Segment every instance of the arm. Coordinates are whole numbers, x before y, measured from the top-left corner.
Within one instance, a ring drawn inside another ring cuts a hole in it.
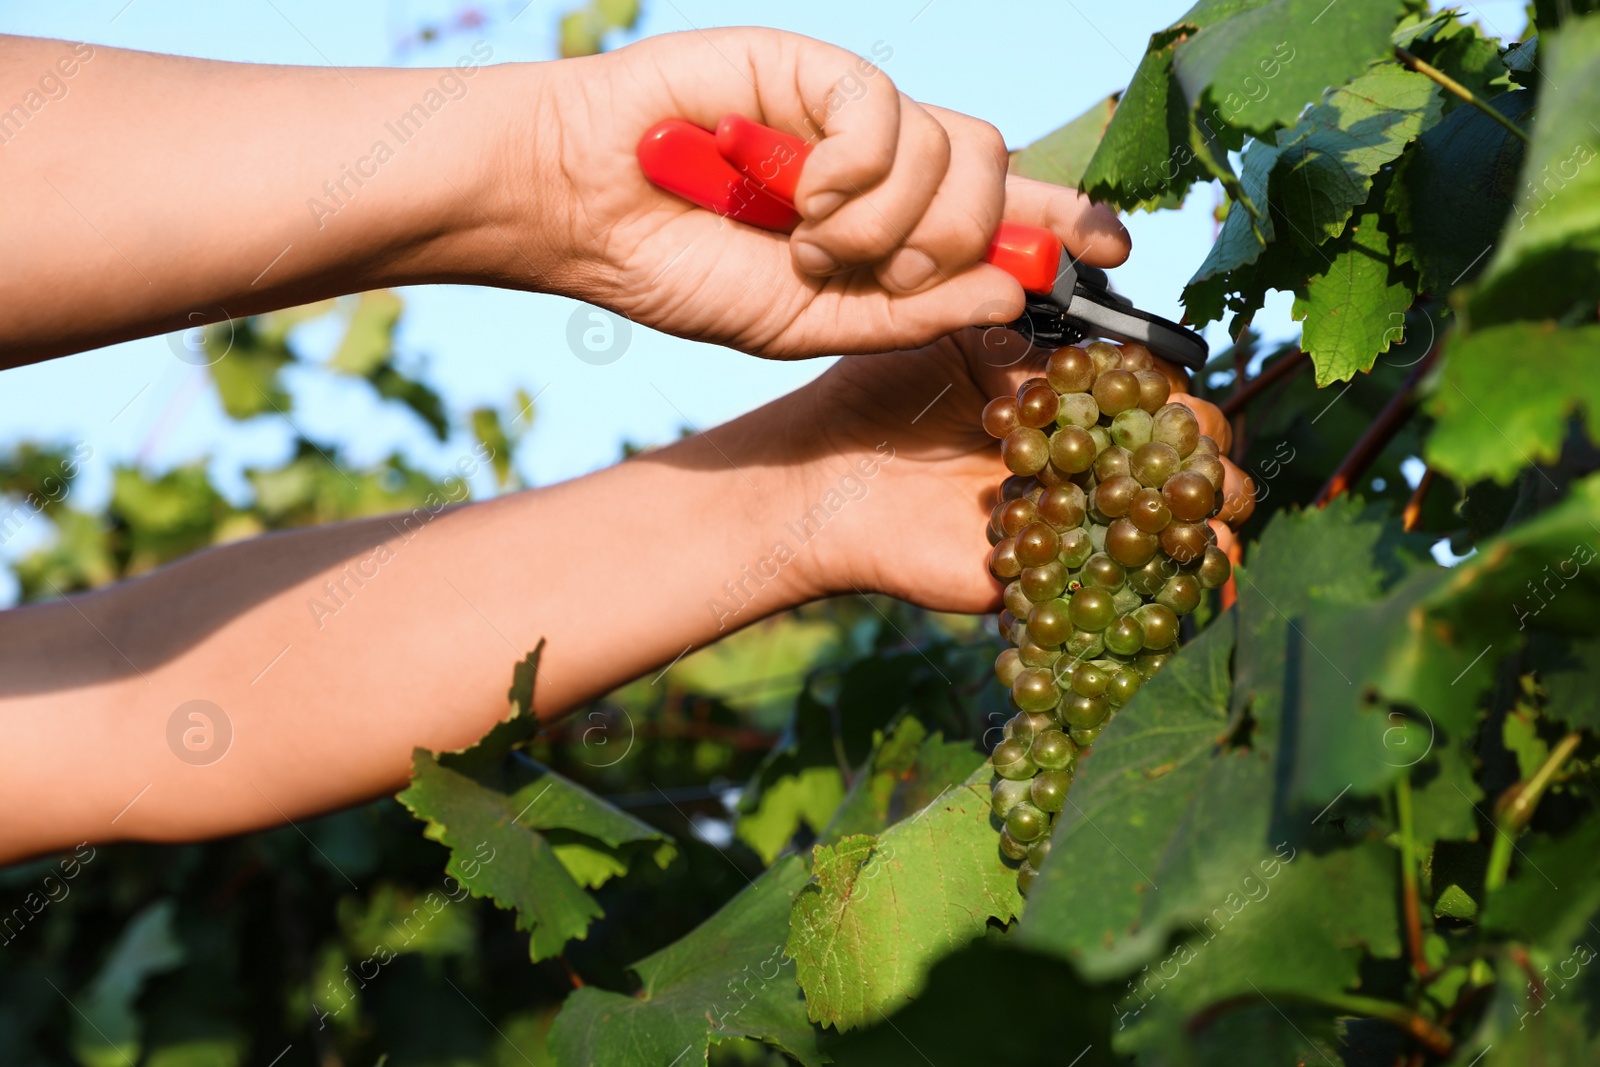
[[[661,36],[600,57],[535,64],[489,65],[493,49],[480,41],[447,70],[302,68],[213,62],[28,38],[0,37],[0,100],[25,103],[0,117],[0,185],[9,218],[0,241],[0,367],[370,288],[428,282],[482,284],[567,294],[610,307],[656,328],[778,357],[910,348],[993,313],[1021,312],[1021,288],[1000,270],[977,262],[1001,215],[1056,228],[1088,262],[1113,266],[1127,256],[1127,236],[1110,212],[1058,187],[1004,178],[1004,144],[990,125],[905,99],[881,71],[839,48],[775,30],[724,30]],[[791,239],[729,224],[649,186],[633,158],[637,139],[659,119],[676,115],[710,126],[729,110],[819,138],[798,193],[804,221]]]

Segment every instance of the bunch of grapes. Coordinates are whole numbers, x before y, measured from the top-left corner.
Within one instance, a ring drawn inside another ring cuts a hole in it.
[[[990,522],[990,571],[1006,585],[999,631],[1013,644],[997,658],[996,673],[1018,709],[993,752],[992,810],[1003,823],[999,850],[1020,863],[1018,882],[1025,893],[1050,847],[1052,822],[1065,804],[1079,754],[1171,655],[1178,639],[1179,618],[1197,608],[1203,592],[1226,583],[1232,568],[1207,521],[1221,507],[1224,472],[1215,440],[1203,435],[1189,407],[1169,402],[1170,384],[1142,345],[1098,342],[1056,350],[1043,377],[1030,378],[1015,394],[990,401],[982,415],[985,430],[1002,441],[1002,457],[1014,476],[1005,480]]]

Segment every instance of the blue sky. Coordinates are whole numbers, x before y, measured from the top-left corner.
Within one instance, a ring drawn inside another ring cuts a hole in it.
[[[670,439],[683,424],[710,426],[759,405],[820,374],[829,361],[777,364],[637,329],[625,357],[606,366],[590,366],[569,354],[564,334],[575,303],[561,298],[457,286],[407,288],[400,349],[427,364],[426,375],[453,408],[507,401],[517,387],[540,395],[536,425],[517,460],[536,485],[579,475],[615,461],[624,440],[645,443]],[[753,22],[806,33],[864,53],[880,43],[893,51],[883,66],[907,94],[993,121],[1014,146],[1034,140],[1126,83],[1146,37],[1190,7],[1188,0],[1103,4],[1034,0],[977,4],[969,0],[818,0],[805,4],[761,5],[720,0],[646,0],[637,36]],[[111,0],[54,4],[0,1],[0,31],[239,61],[347,65],[446,65],[480,36],[495,46],[495,61],[544,61],[556,55],[556,23],[571,0],[484,0],[476,5],[488,26],[422,46],[403,44],[422,25],[450,25],[469,4],[394,0],[236,0],[224,3]],[[160,469],[212,453],[223,484],[235,486],[242,465],[278,462],[286,453],[291,430],[273,417],[240,429],[227,426],[202,371],[175,358],[169,339],[158,336],[0,374],[0,448],[22,438],[88,442],[96,451],[80,486],[85,507],[105,498],[111,464],[140,459]],[[1211,245],[1215,193],[1198,187],[1183,210],[1131,218],[1135,257],[1112,276],[1119,289],[1150,311],[1178,318],[1178,292]],[[348,445],[357,459],[373,460],[397,448],[442,471],[462,449],[460,441],[434,447],[407,415],[357,405],[358,389],[296,388],[296,420],[307,435]],[[1514,37],[1524,23],[1516,0],[1464,5],[1491,30]],[[1256,321],[1271,337],[1293,336],[1286,298],[1278,297]],[[306,344],[332,343],[313,331]]]

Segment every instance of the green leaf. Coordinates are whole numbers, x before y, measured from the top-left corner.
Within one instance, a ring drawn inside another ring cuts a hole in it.
[[[88,1067],[111,1067],[137,1061],[141,1048],[141,1022],[134,1006],[149,977],[171,970],[184,962],[185,952],[173,929],[175,905],[171,899],[162,899],[144,908],[129,920],[93,981],[76,999],[77,1013],[72,1026],[72,1051]]]
[[[1444,367],[1427,408],[1437,423],[1427,442],[1427,462],[1465,483],[1489,477],[1505,485],[1530,464],[1554,462],[1559,456],[1570,418],[1582,416],[1595,440],[1595,419],[1600,413],[1600,376],[1594,372],[1600,352],[1600,325],[1558,330],[1549,324],[1517,323],[1451,336],[1446,342]]]
[[[391,359],[393,352],[393,335],[404,306],[403,301],[389,289],[360,293],[340,344],[326,365],[331,371],[365,378]]]
[[[1491,895],[1481,920],[1488,929],[1529,942],[1548,950],[1565,950],[1580,941],[1597,937],[1589,922],[1600,910],[1600,821],[1590,817],[1564,836],[1530,835],[1517,846],[1515,876]]]
[[[1205,27],[1175,48],[1174,65],[1177,81],[1190,105],[1234,128],[1259,135],[1294,122],[1306,105],[1318,99],[1327,87],[1340,85],[1364,71],[1369,63],[1391,53],[1391,34],[1402,11],[1399,0],[1272,0]]]
[[[1345,236],[1322,251],[1332,257],[1297,290],[1292,315],[1305,323],[1300,346],[1313,358],[1318,386],[1351,379],[1356,373],[1369,371],[1378,356],[1404,336],[1405,312],[1415,299],[1414,272],[1396,262],[1397,248],[1383,228],[1380,214],[1368,211],[1353,219]]]
[[[1540,56],[1547,87],[1541,95],[1539,119],[1533,128],[1513,216],[1470,307],[1474,324],[1482,326],[1514,319],[1561,317],[1580,305],[1591,309],[1600,297],[1600,168],[1592,165],[1600,151],[1600,129],[1593,120],[1600,111],[1600,14],[1567,21],[1558,32],[1544,34]]]
[[[1116,109],[1121,93],[1113,93],[1090,107],[1081,115],[1046,136],[1010,154],[1010,171],[1021,176],[1073,188],[1077,187]]]
[[[1600,640],[1573,640],[1569,642],[1550,643],[1553,647],[1537,641],[1533,644],[1540,654],[1534,660],[1547,695],[1544,713],[1564,723],[1570,728],[1600,733],[1600,687],[1595,686],[1595,679],[1600,677]]]
[[[958,787],[948,791],[913,818],[897,824],[880,836],[856,835],[814,849],[813,880],[795,900],[787,951],[795,961],[811,1019],[844,1031],[896,1010],[919,992],[935,959],[982,935],[990,918],[1009,923],[1021,906],[1014,872],[1000,860],[991,823],[988,768],[983,766]]]
[[[800,857],[789,855],[767,870],[759,879],[684,938],[632,965],[642,984],[637,996],[625,996],[588,985],[570,995],[550,1032],[549,1043],[561,1067],[660,1067],[667,1064],[705,1063],[708,1044],[746,1035],[775,1044],[809,1067],[824,1062],[783,948],[793,899],[808,877]]]
[[[1189,121],[1179,88],[1171,75],[1172,44],[1153,46],[1152,50],[1141,60],[1082,175],[1080,189],[1092,198],[1127,211],[1181,193],[1206,173],[1190,147]]]
[[[232,419],[241,420],[265,413],[286,414],[292,407],[291,398],[279,383],[279,370],[295,358],[281,336],[270,336],[255,329],[255,319],[239,319],[206,327],[204,345],[208,357],[214,360],[208,368],[225,412]]]
[[[560,44],[562,57],[571,58],[597,54],[603,50],[603,39],[611,30],[630,29],[636,24],[640,9],[638,0],[590,0],[562,17],[560,21]]]
[[[1256,219],[1240,201],[1233,201],[1216,240],[1203,263],[1185,287],[1183,295],[1187,319],[1195,324],[1213,321],[1222,316],[1226,292],[1243,292],[1248,288],[1240,269],[1256,263],[1276,235],[1270,214]],[[1271,175],[1279,157],[1278,147],[1266,141],[1254,140],[1247,146],[1242,157],[1240,184],[1253,203],[1267,205]]]
[[[812,766],[775,779],[762,787],[756,808],[740,815],[735,834],[756,852],[767,866],[786,848],[803,824],[816,833],[825,827],[845,795],[844,777],[836,767]]]
[[[822,844],[833,843],[854,834],[878,834],[908,815],[920,812],[948,789],[958,786],[986,761],[970,742],[945,742],[939,732],[930,736],[919,721],[909,716],[899,721],[892,735],[878,746],[868,766],[856,777],[849,792],[819,837]]]

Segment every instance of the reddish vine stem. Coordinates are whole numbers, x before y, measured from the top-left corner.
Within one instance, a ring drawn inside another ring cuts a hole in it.
[[[556,957],[564,969],[574,989],[581,989],[585,987],[585,983],[565,955],[561,954]]]
[[[1435,472],[1431,467],[1426,469],[1404,508],[1402,515],[1402,525],[1404,532],[1414,532],[1421,524],[1421,513],[1423,504],[1435,480]]]
[[[1271,386],[1307,368],[1311,364],[1304,351],[1296,350],[1266,368],[1254,378],[1244,382],[1219,404],[1219,408],[1225,417],[1231,418]]]
[[[1402,776],[1396,784],[1396,805],[1401,829],[1403,914],[1409,952],[1414,970],[1419,978],[1426,979],[1431,972],[1426,956],[1421,914],[1417,851],[1413,826],[1413,801],[1409,777]]]
[[[1340,1014],[1383,1019],[1404,1031],[1435,1055],[1448,1055],[1455,1042],[1450,1034],[1423,1016],[1400,1004],[1375,998],[1346,994],[1319,995],[1309,994],[1286,994],[1290,998],[1332,1009]],[[1238,1007],[1263,1001],[1273,1003],[1263,994],[1240,994],[1214,1003],[1189,1018],[1185,1027],[1190,1034],[1197,1034],[1225,1013]]]
[[[1438,350],[1436,346],[1415,365],[1401,387],[1385,406],[1371,425],[1362,435],[1336,469],[1313,501],[1313,506],[1321,508],[1351,488],[1410,418],[1417,406],[1416,388],[1418,383],[1437,358]]]

